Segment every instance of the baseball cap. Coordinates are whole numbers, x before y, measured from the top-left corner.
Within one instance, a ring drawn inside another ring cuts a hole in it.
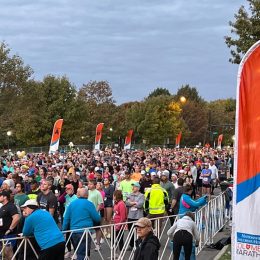
[[[102,170],[97,170],[96,173],[101,174],[102,174]]]
[[[148,177],[152,176],[149,174],[151,173],[146,172],[145,176]]]
[[[152,172],[150,173],[152,177],[153,176],[157,175],[156,172]]]
[[[135,182],[131,184],[132,186],[140,188],[140,184],[137,182]]]
[[[95,167],[94,170],[95,171],[97,171],[101,169],[99,167]]]
[[[176,177],[177,179],[177,175],[176,174],[172,174],[171,177]]]
[[[35,207],[39,207],[39,206],[36,200],[32,199],[31,200],[27,200],[22,206],[21,204],[21,208],[33,206]]]
[[[150,219],[143,217],[141,218],[135,223],[135,227],[143,227],[141,228],[148,227],[152,227],[152,223]]]
[[[28,172],[28,176],[31,177],[29,176],[34,176],[35,172],[35,170],[34,169],[30,169]]]
[[[146,174],[145,170],[141,170],[141,175],[145,175]]]
[[[165,177],[169,178],[169,171],[167,170],[165,170],[162,172],[162,176],[167,176]]]

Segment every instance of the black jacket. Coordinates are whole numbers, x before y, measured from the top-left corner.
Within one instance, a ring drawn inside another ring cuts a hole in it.
[[[140,239],[140,238],[136,240],[136,248],[134,256],[134,260],[158,260],[159,251],[160,247],[160,243],[158,238],[151,232],[150,232],[147,237],[143,240]]]

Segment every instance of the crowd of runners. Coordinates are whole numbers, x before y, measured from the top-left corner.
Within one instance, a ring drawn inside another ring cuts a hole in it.
[[[72,257],[74,249],[78,248],[77,254],[74,254],[74,258],[85,259],[86,241],[80,241],[81,235],[80,231],[73,233],[65,251],[65,242],[69,237],[69,233],[64,237],[60,230],[71,230],[103,225],[112,223],[116,225],[116,232],[115,237],[119,237],[119,250],[123,248],[125,230],[120,223],[140,220],[137,232],[139,239],[143,236],[153,240],[155,246],[154,251],[150,249],[151,257],[156,257],[156,253],[159,249],[159,243],[151,232],[149,219],[167,215],[173,216],[170,220],[174,224],[174,216],[178,214],[185,215],[188,211],[193,211],[207,202],[214,193],[214,189],[223,181],[232,176],[233,168],[233,149],[215,149],[202,147],[193,149],[186,148],[178,149],[155,148],[145,151],[125,151],[108,148],[103,151],[76,150],[51,154],[44,153],[19,156],[11,154],[5,154],[0,159],[0,184],[1,188],[0,199],[0,239],[16,237],[21,233],[25,236],[35,235],[40,259],[63,259]],[[110,239],[114,236],[109,228],[102,230],[96,228],[95,245],[95,250],[101,250],[104,239]],[[145,249],[139,250],[135,245],[134,237],[131,238],[128,251],[136,247],[135,259],[143,259],[142,254],[148,254]],[[10,240],[10,246],[4,250],[7,260],[17,246],[16,240]],[[90,240],[87,254],[90,256]],[[130,222],[128,230],[133,226]],[[146,233],[144,228],[148,228]]]

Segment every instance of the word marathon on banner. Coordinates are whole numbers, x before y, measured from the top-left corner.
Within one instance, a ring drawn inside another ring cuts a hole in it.
[[[238,231],[237,236],[237,244],[236,251],[237,255],[241,255],[255,258],[256,259],[260,259],[260,236],[252,235],[250,234],[240,233]]]

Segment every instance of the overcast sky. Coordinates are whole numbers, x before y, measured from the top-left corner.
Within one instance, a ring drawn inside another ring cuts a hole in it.
[[[168,88],[173,95],[181,85],[186,84],[197,87],[200,95],[207,100],[214,100],[220,98],[235,97],[236,79],[238,66],[228,63],[230,53],[224,42],[224,36],[230,34],[229,20],[234,20],[234,14],[242,4],[246,4],[247,0],[93,0],[2,0],[0,11],[0,41],[5,41],[14,52],[18,54],[34,69],[34,78],[42,80],[45,75],[52,74],[61,76],[66,75],[78,88],[91,80],[107,80],[111,85],[115,100],[119,103],[137,100],[141,100],[157,87]]]

